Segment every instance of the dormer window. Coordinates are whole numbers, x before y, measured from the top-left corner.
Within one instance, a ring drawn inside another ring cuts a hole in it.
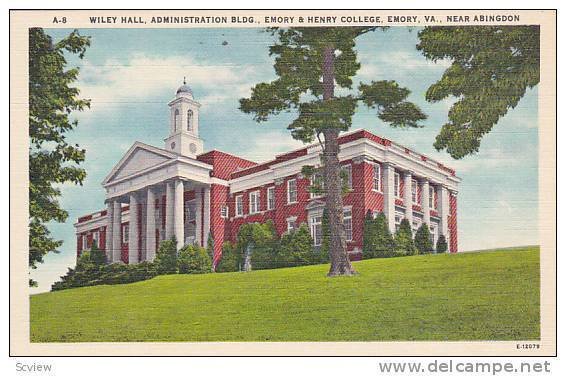
[[[176,109],[174,113],[174,132],[176,132],[179,128],[180,130],[180,114],[178,109]]]
[[[193,132],[193,111],[189,109],[187,112],[187,131]]]

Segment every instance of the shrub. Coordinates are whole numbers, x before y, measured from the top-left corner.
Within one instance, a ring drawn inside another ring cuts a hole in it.
[[[174,237],[170,240],[165,240],[160,243],[156,256],[155,260],[155,264],[156,270],[158,274],[172,274],[176,273],[177,269],[177,243]]]
[[[414,242],[419,254],[427,254],[433,252],[433,246],[432,241],[430,237],[430,231],[428,225],[424,222],[418,229],[415,235]]]
[[[202,274],[211,272],[212,266],[211,259],[206,249],[197,245],[187,245],[180,250],[177,259],[178,272],[181,274]]]
[[[394,241],[395,243],[395,247],[394,256],[405,256],[414,255],[418,253],[418,251],[413,242],[412,235],[411,225],[407,219],[403,219],[400,224],[400,226],[395,235]]]
[[[248,271],[252,269],[252,264],[261,269],[273,267],[273,250],[276,239],[276,233],[272,222],[268,221],[265,223],[253,223],[243,224],[239,229],[237,237],[237,248],[242,258],[242,269]]]
[[[375,217],[374,224],[375,225],[377,234],[375,242],[375,257],[382,258],[393,257],[395,253],[395,243],[392,235],[390,231],[388,223],[384,213],[382,212]]]
[[[444,253],[446,252],[448,247],[447,244],[446,239],[444,235],[440,235],[437,241],[436,246],[436,252],[439,253]]]
[[[375,250],[376,252],[377,234],[377,227],[374,219],[370,210],[368,210],[364,219],[363,234],[363,241],[362,254],[364,259],[376,258]]]
[[[364,224],[364,233],[363,256],[365,258],[385,258],[394,256],[395,252],[395,243],[388,226],[387,220],[383,212],[379,213],[374,219],[372,213],[368,211]]]
[[[96,265],[101,266],[106,264],[107,262],[106,255],[105,251],[99,249],[96,243],[97,242],[93,242],[92,246],[89,252],[89,256],[91,261]]]
[[[115,263],[107,265],[97,265],[91,260],[91,256],[89,252],[84,252],[77,262],[77,266],[73,269],[69,268],[67,274],[61,277],[61,280],[54,283],[51,288],[52,291],[62,290],[72,288],[98,285],[105,284],[117,284],[130,283],[145,280],[152,278],[157,274],[154,265],[149,262],[144,262],[137,264],[130,265],[119,263]]]
[[[313,248],[313,240],[306,224],[301,224],[299,229],[287,233],[282,236],[278,253],[279,266],[296,266],[313,264],[317,263],[319,257]]]
[[[232,272],[240,270],[240,259],[238,251],[235,245],[228,241],[223,244],[222,256],[220,260],[216,267],[216,272]]]

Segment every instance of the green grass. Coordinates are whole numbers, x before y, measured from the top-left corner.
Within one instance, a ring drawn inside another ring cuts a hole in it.
[[[129,285],[97,286],[40,294],[31,296],[31,342],[158,341],[370,341],[405,340],[539,340],[539,247],[525,247],[511,250],[368,260],[354,263],[359,275],[352,277],[326,278],[328,265],[321,265],[244,273],[222,273],[202,275],[171,275]]]

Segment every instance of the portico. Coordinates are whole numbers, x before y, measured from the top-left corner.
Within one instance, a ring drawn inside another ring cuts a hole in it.
[[[208,217],[210,213],[210,185],[200,181],[177,177],[141,188],[110,197],[106,201],[109,221],[107,225],[106,249],[110,250],[111,262],[118,262],[122,260],[121,256],[123,249],[122,243],[124,227],[121,223],[121,216],[114,215],[127,208],[126,213],[128,217],[127,236],[128,263],[135,263],[145,261],[152,261],[155,257],[160,241],[176,238],[178,250],[185,244],[194,244],[205,245],[210,228]]]

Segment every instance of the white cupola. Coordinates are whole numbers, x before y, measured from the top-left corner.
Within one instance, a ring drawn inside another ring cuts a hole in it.
[[[199,109],[201,105],[194,100],[192,90],[183,79],[183,85],[178,88],[174,99],[169,102],[170,112],[170,130],[169,135],[165,140],[165,149],[184,156],[194,158],[203,152],[203,141],[199,137]]]

